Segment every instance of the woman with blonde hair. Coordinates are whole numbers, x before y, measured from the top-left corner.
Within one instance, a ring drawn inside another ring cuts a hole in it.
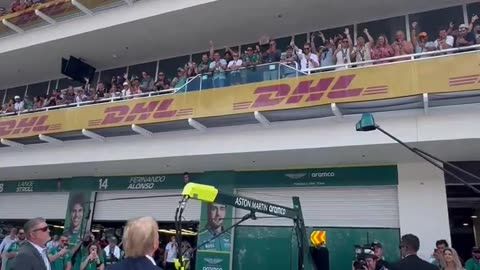
[[[440,262],[441,268],[441,270],[464,270],[464,269],[461,263],[458,255],[455,249],[451,248],[445,248],[443,252],[443,257]]]
[[[109,266],[107,270],[159,270],[153,258],[154,253],[159,248],[158,227],[157,222],[151,217],[140,217],[128,221],[124,231],[122,240],[125,254],[125,259],[119,263]]]

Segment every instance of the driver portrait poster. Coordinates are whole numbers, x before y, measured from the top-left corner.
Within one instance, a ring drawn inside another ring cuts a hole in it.
[[[232,214],[233,206],[213,203],[202,203],[200,227],[198,236],[197,245],[198,249],[196,263],[197,264],[196,269],[209,270],[229,270],[230,266],[230,259],[233,242],[231,231],[224,231],[232,225]],[[216,236],[216,238],[212,240]]]
[[[69,241],[68,245],[70,249],[77,244],[85,233],[89,226],[90,221],[91,203],[92,192],[71,192],[69,196],[69,200],[66,215],[64,226],[64,234],[69,234]]]

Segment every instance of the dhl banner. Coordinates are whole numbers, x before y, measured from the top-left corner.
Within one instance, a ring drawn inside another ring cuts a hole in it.
[[[39,10],[43,13],[55,20],[64,17],[71,16],[76,13],[83,13],[72,4],[71,5],[71,0],[57,0],[42,4],[36,5],[24,10],[2,16],[0,20],[5,19],[17,26],[23,29],[32,28],[45,24],[45,21],[35,14],[35,10]],[[77,1],[89,9],[94,9],[103,6],[109,5],[116,2],[120,2],[123,0],[79,0]],[[12,31],[7,27],[2,24],[0,27],[0,36],[4,34]]]
[[[194,118],[199,118],[262,111],[280,110],[322,105],[333,103],[343,103],[395,98],[430,93],[453,92],[479,89],[480,75],[480,53],[467,54],[386,65],[324,73],[310,76],[214,89],[195,92],[135,99],[119,102],[112,102],[90,106],[73,108],[9,117],[0,118],[0,138],[17,138],[85,129],[92,129],[162,122]]]

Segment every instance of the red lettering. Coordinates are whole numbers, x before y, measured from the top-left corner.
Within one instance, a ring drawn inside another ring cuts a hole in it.
[[[125,120],[126,121],[130,122],[136,120],[136,119],[138,115],[140,116],[138,120],[144,120],[148,119],[152,112],[153,112],[160,102],[161,101],[152,101],[147,104],[147,106],[143,106],[147,103],[144,102],[136,104],[132,111],[131,111],[129,115]]]
[[[32,128],[36,123],[38,119],[38,117],[32,117],[28,118],[24,118],[19,121],[15,129],[12,133],[13,134],[26,133],[30,132]]]
[[[14,129],[16,125],[16,121],[14,120],[7,120],[9,121],[4,121],[0,122],[0,137],[5,136],[10,134],[13,129]]]
[[[342,76],[338,78],[338,79],[332,88],[332,91],[329,92],[327,96],[331,99],[336,99],[343,98],[352,97],[360,95],[363,90],[363,88],[346,89],[351,85],[351,84],[356,75],[348,75],[346,76]]]
[[[47,131],[49,129],[50,125],[45,125],[46,121],[47,121],[48,117],[49,116],[45,115],[39,118],[36,124],[33,128],[33,131],[36,132],[40,132]]]
[[[294,91],[291,97],[287,100],[287,104],[297,103],[301,101],[304,96],[308,95],[306,102],[317,101],[321,99],[325,92],[331,84],[334,79],[333,77],[330,78],[326,78],[319,80],[316,86],[312,87],[311,88],[312,80],[300,82],[297,87]]]
[[[171,99],[166,99],[161,102],[156,111],[153,115],[154,118],[169,118],[175,116],[177,111],[176,110],[172,110],[168,111],[168,110],[173,102],[175,100]]]
[[[287,84],[281,84],[279,85],[265,86],[257,88],[254,93],[259,95],[253,103],[252,108],[265,107],[270,106],[274,106],[280,104],[290,92],[290,86]]]
[[[129,112],[129,107],[126,105],[122,105],[120,106],[110,107],[105,109],[105,113],[107,114],[101,124],[102,125],[115,124],[121,122]]]

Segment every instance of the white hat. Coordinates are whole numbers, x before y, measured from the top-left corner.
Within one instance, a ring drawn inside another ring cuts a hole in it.
[[[461,29],[468,29],[468,26],[465,24],[461,24],[461,26],[460,24],[458,28]]]
[[[129,83],[125,82],[124,81],[123,86],[127,86],[128,84]]]
[[[20,95],[19,97],[18,95],[13,98],[15,99],[20,99]]]

